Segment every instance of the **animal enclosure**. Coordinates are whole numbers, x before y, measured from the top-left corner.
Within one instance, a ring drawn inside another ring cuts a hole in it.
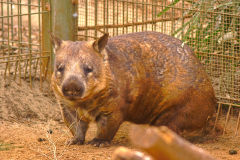
[[[240,2],[237,0],[218,1],[206,0],[164,0],[160,1],[156,0],[73,0],[68,2],[73,6],[70,14],[65,16],[64,18],[75,21],[77,25],[72,27],[73,38],[69,35],[64,36],[70,39],[87,40],[98,38],[104,32],[108,32],[112,36],[134,32],[149,31],[155,31],[164,33],[178,38],[184,41],[182,45],[189,44],[204,66],[212,81],[219,104],[217,117],[223,111],[227,110],[226,127],[230,114],[238,113],[238,107],[240,107]],[[46,0],[0,0],[0,15],[0,74],[4,76],[6,80],[13,79],[21,83],[21,80],[26,79],[32,86],[32,81],[39,80],[40,84],[52,73],[53,55],[50,42],[49,32],[53,32],[59,34],[57,23],[56,15],[61,15],[55,7],[56,3],[62,4],[62,1]],[[239,115],[235,133],[237,134],[239,123],[240,113]],[[62,27],[68,28],[62,22]]]

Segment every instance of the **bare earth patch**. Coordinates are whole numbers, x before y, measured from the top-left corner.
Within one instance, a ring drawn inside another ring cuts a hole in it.
[[[64,125],[59,123],[55,121],[43,122],[27,122],[23,124],[19,123],[14,123],[5,121],[1,121],[0,124],[1,125],[0,132],[0,156],[2,160],[6,160],[10,159],[14,160],[23,159],[35,159],[44,160],[57,158],[58,159],[65,159],[72,160],[76,159],[83,160],[104,160],[111,159],[113,151],[119,146],[125,146],[131,148],[133,148],[128,140],[127,135],[129,126],[129,123],[124,123],[121,127],[113,141],[110,147],[98,148],[88,145],[84,145],[80,146],[76,145],[70,146],[66,146],[65,143],[71,136],[68,130]],[[234,160],[240,159],[240,154],[233,155],[229,155],[228,152],[231,148],[239,151],[239,142],[240,138],[233,138],[228,136],[226,137],[220,137],[215,140],[205,142],[201,144],[196,145],[203,148],[219,159]],[[94,137],[96,129],[95,125],[91,125],[86,137],[87,141]],[[5,149],[2,149],[4,145],[5,143]],[[51,130],[52,134],[48,131]]]

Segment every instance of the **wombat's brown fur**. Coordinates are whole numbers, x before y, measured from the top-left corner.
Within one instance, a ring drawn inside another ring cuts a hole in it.
[[[182,131],[190,131],[203,128],[207,120],[215,111],[216,102],[214,92],[210,81],[202,66],[189,47],[177,39],[164,34],[153,32],[142,32],[129,34],[113,37],[108,39],[108,34],[106,34],[96,41],[85,41],[81,42],[63,41],[53,36],[53,42],[55,45],[56,58],[55,59],[55,69],[52,79],[52,87],[60,103],[64,120],[74,137],[68,144],[83,144],[85,139],[85,134],[87,130],[89,121],[93,121],[97,123],[97,137],[88,143],[98,146],[103,143],[111,141],[123,121],[128,121],[140,124],[147,124],[159,126],[164,124],[178,133]]]

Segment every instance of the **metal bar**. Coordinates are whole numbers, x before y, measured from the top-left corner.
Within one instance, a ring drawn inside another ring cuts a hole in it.
[[[125,21],[124,17],[125,19],[125,3],[126,2],[122,1],[122,13],[123,11],[122,20],[122,24],[124,25],[125,24],[124,19]],[[124,26],[122,26],[122,34],[124,34]]]
[[[103,23],[104,29],[103,27],[104,31],[105,33],[106,31],[106,27],[105,29],[106,21],[106,6],[105,8],[106,4],[106,0],[103,0]]]
[[[78,9],[78,0],[72,0],[72,2],[73,12],[74,12],[72,16],[73,20],[74,30],[74,38],[73,39],[74,41],[77,40],[78,25],[78,12],[79,14]]]
[[[3,63],[7,63],[21,61],[29,61],[29,58],[24,58],[26,59],[21,59],[11,60],[7,61],[9,60],[5,61],[1,61],[0,64]],[[49,56],[40,56],[42,57],[38,56],[40,57],[32,57],[31,60],[37,59],[40,58],[48,58],[49,60]],[[27,64],[25,67],[28,66]]]
[[[18,26],[19,34],[19,38],[18,36],[19,40],[18,38],[19,42],[19,45],[20,49],[18,50],[19,54],[18,52],[19,57],[21,53],[22,54],[23,49],[22,51],[22,42],[21,44],[22,40],[22,17],[23,16],[19,15],[19,20],[18,18],[19,21],[19,25],[18,23],[19,27]],[[20,86],[21,84],[21,59],[20,57],[19,66],[19,76]],[[21,14],[22,12],[22,5],[20,5],[22,4],[18,5],[18,11],[19,9],[18,13]],[[17,1],[21,3],[22,0]]]
[[[42,11],[47,13],[40,15],[42,16],[41,30],[41,46],[42,53],[41,51],[41,56],[47,56],[50,58],[50,62],[52,59],[52,47],[50,39],[50,35],[48,34],[52,31],[51,18],[50,12],[51,10],[51,5],[49,1],[47,0],[41,0],[42,7]],[[53,65],[51,65],[49,66],[48,60],[44,59],[41,62],[41,72],[40,77],[43,77],[43,75],[46,79],[45,75],[46,75],[44,71],[47,69],[45,68],[51,68],[52,71]],[[50,78],[51,73],[48,74],[49,78]]]
[[[216,97],[221,100],[218,101],[220,101],[224,99],[225,100],[236,101],[236,102],[240,100],[236,98],[233,98],[223,97],[218,95]],[[220,102],[226,104],[228,104],[224,102],[223,102]],[[238,106],[240,106],[240,105],[236,104]],[[227,103],[229,104],[231,104],[231,103]]]
[[[232,106],[230,105],[228,109],[228,110],[225,123],[223,132],[223,136],[225,134],[227,125],[229,120],[229,117]]]
[[[18,62],[15,63],[14,77],[14,81],[16,78],[17,71],[19,64],[18,66]],[[13,17],[11,17],[11,31],[12,31],[11,35],[11,39],[13,39],[13,33],[14,35],[13,30]],[[11,15],[13,15],[13,4],[11,4]],[[14,45],[12,41],[11,47],[12,46]],[[12,0],[11,1],[12,3]]]
[[[175,20],[173,18],[175,15],[175,8],[171,8],[172,12],[172,17],[171,15],[172,18],[171,23],[172,21],[171,28],[171,34],[173,37],[173,34],[175,30]],[[172,0],[171,4],[172,3],[175,1],[173,0]]]
[[[89,26],[88,25],[88,0],[85,0],[85,27]],[[88,40],[88,30],[85,30],[85,37],[86,35],[85,40]]]
[[[39,13],[38,17],[38,21],[39,33],[38,31],[39,37],[39,44],[42,44],[41,35],[40,37],[41,33],[41,16]],[[40,89],[42,89],[42,81],[43,83],[42,74],[42,66],[41,68],[42,63],[41,62],[42,62],[40,58],[40,62],[39,61],[40,65],[40,68],[39,66],[40,72],[39,76],[40,82]],[[41,45],[39,46],[40,56],[42,56],[42,46]],[[38,7],[38,11],[40,14],[41,9],[41,8],[42,7]],[[40,6],[41,2],[41,0],[38,0],[38,5]]]
[[[233,17],[231,21],[231,22],[233,26],[231,28],[231,32],[234,33],[236,29],[235,25],[236,23],[236,17]],[[235,74],[236,70],[236,69],[234,65],[234,60],[230,62],[232,63],[230,66],[231,72],[232,70]],[[232,81],[231,85],[234,86],[234,82],[238,81],[235,79],[235,76],[232,72],[231,77],[231,83]],[[234,51],[234,45],[231,45],[231,51],[233,51],[232,53],[233,57],[237,57]],[[234,87],[231,87],[230,97],[234,97]],[[231,39],[231,43],[234,44],[234,41],[236,41],[235,39]],[[236,9],[234,13],[237,14],[238,14],[236,11]],[[240,54],[239,57],[240,59]],[[240,91],[239,94],[240,95]],[[238,97],[240,98],[240,96]],[[239,83],[240,85],[240,82]]]
[[[117,0],[117,26],[119,23],[119,0]],[[119,29],[117,27],[117,34],[118,36],[118,31]],[[115,26],[115,25],[114,24],[114,26]]]
[[[31,42],[32,44],[32,40],[31,35],[32,37],[31,27],[32,23],[31,25],[31,0],[28,0],[28,5],[29,3],[28,8],[28,14],[29,12],[28,19],[28,41],[29,45],[28,46],[30,50],[29,51],[30,55],[29,56],[29,76],[30,86],[32,89],[32,50],[31,52],[32,47]]]
[[[14,35],[13,30],[13,25],[14,27],[13,22],[13,17],[8,17],[11,18],[11,39],[13,39],[13,33]],[[11,3],[10,7],[11,11],[11,15],[13,15],[13,5]],[[13,42],[11,43],[12,45],[13,47]],[[12,0],[11,1],[12,3]]]
[[[109,23],[109,0],[107,0],[107,26]],[[107,33],[108,33],[108,28],[105,28]]]
[[[237,124],[235,132],[235,136],[239,135],[238,134],[239,127],[240,117],[240,111],[239,111],[237,120]]]
[[[237,107],[240,107],[240,105],[239,104],[227,103],[219,101],[218,102],[218,103],[225,104],[225,105],[229,105]]]
[[[27,76],[26,77],[27,71],[29,59],[29,57],[26,61],[25,65],[24,76],[24,80],[25,80]]]
[[[144,0],[142,0],[142,21],[144,24]],[[142,31],[144,31],[144,25],[142,25]]]
[[[130,3],[126,3],[126,9],[127,7],[126,14],[126,23],[128,23],[128,17],[129,19],[128,14],[129,14],[128,11],[128,4]],[[126,25],[126,33],[128,33],[128,27]]]
[[[171,20],[171,18],[160,18],[153,21],[151,20],[144,22],[138,22],[123,24],[110,25],[110,24],[105,26],[101,25],[91,26],[86,27],[82,26],[84,27],[79,26],[78,29],[79,31],[86,30],[92,30],[104,28],[104,27],[109,28],[117,28],[129,26],[135,26],[147,24],[149,23],[149,24],[153,23],[164,22]],[[173,19],[177,20],[182,18],[181,17],[176,17]],[[190,18],[191,16],[189,15],[187,16],[184,17],[186,18]],[[136,16],[137,18],[137,15]],[[118,19],[118,16],[117,17]]]
[[[37,71],[38,67],[39,59],[35,59],[38,61],[35,63],[35,71],[34,76],[36,80],[37,75]],[[40,66],[40,68],[41,68],[41,67]],[[40,84],[40,86],[41,86],[41,85]]]
[[[154,10],[154,20],[156,20],[157,14],[157,10],[156,3],[157,5],[157,0],[154,0],[154,7],[155,5]],[[156,28],[157,24],[155,22],[154,27],[154,31],[156,31]]]
[[[132,0],[132,23],[134,23],[134,2],[133,4],[134,0]],[[134,26],[132,26],[132,32],[134,32]]]
[[[220,112],[221,105],[222,104],[218,103],[218,107],[215,121],[214,125],[213,130],[215,130],[219,116]]]
[[[182,19],[181,23],[183,23],[180,25],[184,26],[184,22],[185,20],[184,15],[184,11],[183,9],[181,11]],[[182,28],[181,37],[182,35],[181,39],[183,40],[184,36],[184,28]],[[182,0],[182,9],[183,7],[184,9],[184,4],[185,2],[186,1]]]
[[[1,26],[2,30],[1,38],[2,36],[4,39],[4,20],[5,19],[1,18],[2,22]],[[4,0],[1,0],[1,17],[4,15],[3,8],[3,4],[4,6],[3,1]],[[2,42],[2,45],[4,45],[4,42],[0,41]],[[3,51],[2,52],[3,54]]]
[[[97,39],[99,37],[91,36],[82,35],[76,35],[78,36],[85,37],[94,38],[92,39]]]
[[[152,16],[151,14],[152,18],[152,22],[155,18],[154,11],[154,4],[155,0],[152,0],[152,8],[151,6],[152,10]],[[154,31],[154,23],[151,24],[152,28],[152,31]]]
[[[145,5],[145,23],[148,19],[148,5]],[[145,24],[145,30],[147,30],[147,25],[149,24]],[[145,1],[148,2],[148,0]]]
[[[17,3],[10,1],[12,2],[2,2],[5,4],[15,5],[28,6],[30,4],[20,3],[22,2],[18,3]],[[42,6],[31,4],[32,7],[40,7]]]
[[[115,25],[115,15],[116,17],[115,12],[115,0],[112,1],[113,5],[113,25]],[[113,36],[115,36],[115,28],[113,28]],[[118,16],[118,15],[117,14],[117,16]]]
[[[34,13],[30,13],[32,14],[26,13],[22,14],[18,15],[19,14],[15,15],[4,16],[0,16],[0,18],[7,18],[7,19],[12,17],[25,16],[33,15],[38,14],[36,15],[41,14],[45,14],[48,12],[42,12],[38,13],[40,12],[36,12]]]
[[[164,29],[163,23],[161,23],[161,31],[163,34],[163,27]],[[162,12],[164,8],[164,7],[162,4],[161,9]],[[161,16],[162,19],[164,19],[163,14]],[[163,3],[163,2],[164,1],[160,2]]]
[[[97,5],[98,1],[96,0],[95,1],[95,24],[93,25],[97,26],[97,19],[98,21],[97,17],[98,13],[98,8],[97,10],[98,6],[98,3]],[[97,36],[97,28],[95,28],[95,33],[94,34],[96,38]]]
[[[166,33],[167,33],[166,23],[167,22],[163,23],[163,32]],[[164,7],[168,6],[167,5],[167,1],[165,0],[164,3]],[[166,12],[164,15],[163,13],[163,17],[166,18]]]
[[[0,59],[5,59],[17,57],[30,56],[30,54],[28,52],[27,54],[13,55],[9,56],[11,57],[6,56],[0,57]],[[39,51],[38,53],[40,53]]]
[[[195,51],[195,54],[200,54],[204,55],[205,54],[209,55],[213,55],[217,57],[229,58],[236,59],[236,60],[240,59],[240,57],[227,55],[222,54],[218,54],[223,52],[222,51],[214,53],[208,53],[199,51]]]
[[[134,23],[138,23],[138,4],[134,3],[136,4],[136,22]],[[138,32],[138,26],[136,24],[136,32]]]
[[[7,35],[8,43],[7,41],[8,47],[8,56],[9,57],[10,57],[10,31],[9,27],[10,25],[9,18],[7,20]],[[5,78],[6,78],[7,72],[8,70],[10,76],[10,63],[7,63],[5,68],[4,77]],[[7,15],[9,16],[9,5],[7,5]],[[8,58],[8,60],[11,60],[9,58]],[[6,1],[9,2],[9,0]]]
[[[14,43],[25,44],[29,44],[28,42],[24,42],[20,41],[20,42],[17,40],[9,40],[10,43]],[[38,44],[30,43],[32,46],[41,46]],[[8,40],[1,40],[1,42],[8,42]],[[19,47],[14,47],[10,46],[12,48],[17,48]],[[8,46],[9,45],[3,45],[0,47],[4,46]],[[20,27],[19,29],[21,30]],[[6,47],[6,48],[7,48],[8,47]]]

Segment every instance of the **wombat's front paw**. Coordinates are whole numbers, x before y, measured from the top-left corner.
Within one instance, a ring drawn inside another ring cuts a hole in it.
[[[84,140],[82,140],[79,138],[73,137],[73,138],[67,141],[66,144],[67,145],[83,145],[84,144]]]
[[[94,138],[94,139],[86,143],[89,144],[90,144],[96,147],[105,147],[110,145],[110,142],[109,141],[96,138]]]

